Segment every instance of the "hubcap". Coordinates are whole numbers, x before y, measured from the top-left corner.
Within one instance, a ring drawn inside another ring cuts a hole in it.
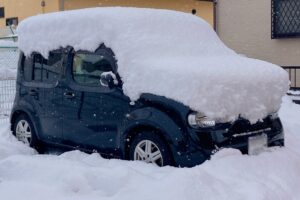
[[[17,125],[16,128],[16,138],[20,141],[21,141],[25,144],[29,145],[31,140],[32,135],[30,127],[28,122],[24,120],[20,120]]]
[[[149,140],[142,140],[142,141],[138,143],[139,144],[135,147],[134,156],[134,160],[139,160],[143,161],[147,163],[153,163],[159,166],[163,166],[163,160],[162,155],[160,150],[157,146],[156,144]]]

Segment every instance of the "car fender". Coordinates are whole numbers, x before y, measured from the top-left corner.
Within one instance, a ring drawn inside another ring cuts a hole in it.
[[[129,114],[127,114],[126,119],[123,127],[119,131],[119,139],[120,137],[119,145],[123,153],[126,149],[126,141],[130,134],[139,127],[145,127],[153,129],[158,130],[163,138],[168,144],[173,153],[183,148],[183,144],[185,144],[186,139],[185,135],[180,127],[166,114],[155,108],[150,107],[146,107],[141,109],[135,110]]]
[[[13,121],[16,117],[15,116],[16,113],[20,112],[24,113],[28,116],[32,123],[34,127],[35,132],[38,139],[40,139],[40,136],[38,130],[41,130],[39,126],[40,126],[40,121],[38,117],[37,118],[36,113],[34,110],[33,106],[25,101],[20,101],[18,105],[14,106],[14,107],[11,113],[10,124],[11,122],[11,129],[13,132]]]

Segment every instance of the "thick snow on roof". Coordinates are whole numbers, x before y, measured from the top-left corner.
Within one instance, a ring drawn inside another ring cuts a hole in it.
[[[288,74],[278,66],[262,61],[241,57],[224,45],[209,25],[202,19],[192,15],[174,11],[131,8],[95,8],[47,14],[31,17],[23,21],[19,26],[17,31],[19,36],[19,47],[27,56],[34,52],[39,52],[46,57],[50,51],[61,47],[72,46],[77,50],[84,50],[95,51],[103,43],[114,51],[118,64],[118,71],[124,83],[123,88],[125,93],[133,100],[137,100],[142,93],[151,93],[168,97],[183,103],[192,109],[202,112],[211,117],[229,120],[235,119],[240,115],[253,122],[264,117],[269,113],[279,109],[281,99],[288,88]]]

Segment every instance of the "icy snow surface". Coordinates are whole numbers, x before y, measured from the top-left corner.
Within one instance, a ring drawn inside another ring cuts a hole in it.
[[[241,155],[239,151],[231,149],[225,149],[216,154],[211,160],[193,168],[180,168],[166,167],[160,168],[153,165],[135,161],[108,160],[102,158],[97,154],[87,154],[77,151],[68,152],[61,155],[38,155],[31,149],[16,140],[9,132],[8,123],[0,123],[0,197],[4,200],[21,200],[25,199],[36,200],[97,200],[101,199],[112,200],[133,200],[137,199],[150,200],[203,200],[280,200],[284,199],[293,200],[300,200],[300,189],[300,135],[299,131],[300,123],[300,106],[293,104],[286,98],[279,113],[283,122],[286,138],[286,147],[266,152],[256,156]]]
[[[240,56],[225,46],[207,23],[200,18],[192,15],[174,11],[130,8],[95,8],[70,11],[34,16],[22,21],[17,30],[19,37],[19,47],[26,55],[30,55],[33,51],[39,52],[46,57],[50,51],[61,47],[72,46],[76,49],[94,51],[103,43],[114,51],[118,61],[119,73],[124,83],[123,87],[124,91],[133,101],[138,99],[141,93],[151,93],[171,98],[180,102],[215,119],[230,120],[236,119],[240,115],[254,122],[279,109],[281,98],[287,90],[289,82],[287,73],[278,66],[265,62]]]

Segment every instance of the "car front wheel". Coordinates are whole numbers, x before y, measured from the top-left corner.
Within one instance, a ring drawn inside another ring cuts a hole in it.
[[[143,161],[147,163],[152,163],[157,165],[158,166],[162,166],[171,165],[172,163],[171,155],[165,142],[161,140],[159,136],[156,133],[152,132],[145,132],[143,133],[139,133],[133,140],[133,141],[130,146],[130,160],[134,160]]]

